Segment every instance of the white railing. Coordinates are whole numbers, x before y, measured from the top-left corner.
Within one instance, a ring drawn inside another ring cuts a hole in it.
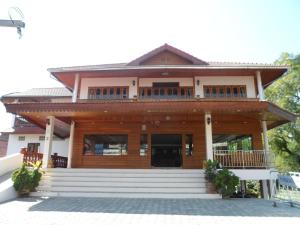
[[[227,150],[215,150],[213,151],[214,155],[214,160],[217,160],[222,167],[235,168],[266,168],[268,167],[267,158],[264,150],[233,150],[235,151]]]

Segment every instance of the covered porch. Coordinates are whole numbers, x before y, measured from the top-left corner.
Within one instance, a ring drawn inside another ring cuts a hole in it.
[[[192,100],[160,101],[138,100],[123,100],[121,101],[108,101],[65,103],[16,103],[6,104],[8,111],[20,115],[26,119],[45,128],[45,145],[43,161],[43,166],[48,168],[52,147],[53,134],[63,138],[70,137],[68,152],[68,168],[151,168],[153,156],[152,138],[154,134],[175,134],[181,136],[180,151],[182,168],[202,168],[203,161],[209,159],[217,159],[223,167],[234,168],[269,168],[271,161],[268,144],[262,145],[267,142],[266,130],[293,120],[293,115],[268,102],[260,101],[209,101]],[[91,155],[85,148],[86,135],[109,135],[126,135],[127,139],[125,154],[111,155],[100,154],[95,151]],[[251,137],[250,144],[247,149],[231,148],[220,149],[214,142],[220,137]]]

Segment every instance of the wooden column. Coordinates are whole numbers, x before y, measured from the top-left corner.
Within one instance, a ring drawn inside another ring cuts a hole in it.
[[[48,116],[46,120],[46,124],[45,139],[44,149],[43,156],[43,162],[42,167],[44,168],[48,168],[48,165],[51,159],[52,145],[53,138],[54,126],[55,117],[53,116]]]
[[[212,125],[211,114],[209,113],[205,113],[204,120],[205,127],[205,131],[206,149],[206,160],[213,160],[213,146],[212,139]]]
[[[73,148],[74,136],[75,126],[75,122],[72,120],[70,128],[69,146],[68,147],[68,159],[67,168],[71,168],[72,160]]]

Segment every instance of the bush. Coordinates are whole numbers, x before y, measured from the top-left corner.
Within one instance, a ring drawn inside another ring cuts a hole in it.
[[[35,191],[37,186],[38,186],[42,176],[42,172],[40,170],[41,164],[40,160],[34,164],[32,164],[33,168],[32,169],[28,169],[24,163],[21,168],[14,171],[12,175],[12,179],[14,183],[13,185],[16,191],[21,195],[25,195],[32,191]]]
[[[210,159],[206,161],[204,161],[205,174],[205,178],[210,182],[214,182],[215,177],[216,177],[218,165],[219,165],[218,161],[214,160],[210,160]]]
[[[222,197],[229,197],[236,191],[236,187],[239,183],[239,179],[236,175],[227,169],[225,168],[226,169],[219,170],[216,175],[213,183],[220,194],[222,194]]]

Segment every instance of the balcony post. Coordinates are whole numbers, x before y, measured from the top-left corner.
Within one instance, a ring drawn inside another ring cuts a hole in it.
[[[270,164],[269,159],[269,146],[267,132],[267,125],[266,121],[261,121],[261,123],[263,131],[264,146],[265,160],[267,166],[271,165]]]
[[[260,101],[264,101],[264,90],[262,84],[261,76],[261,72],[260,71],[256,71],[256,75],[257,85],[259,96]]]
[[[74,137],[75,126],[75,122],[73,120],[71,121],[70,132],[69,142],[68,151],[68,157],[67,168],[71,168],[72,160],[73,147]]]
[[[80,75],[77,73],[75,76],[75,78],[72,97],[72,102],[77,102],[77,98],[79,85]]]
[[[206,149],[206,160],[213,160],[213,150],[212,133],[212,126],[211,113],[205,113],[204,120],[205,127],[205,131]]]
[[[42,168],[48,168],[49,163],[51,159],[52,145],[54,128],[55,118],[54,116],[48,116],[46,120],[46,124],[45,139],[44,150],[43,155],[43,159]]]

